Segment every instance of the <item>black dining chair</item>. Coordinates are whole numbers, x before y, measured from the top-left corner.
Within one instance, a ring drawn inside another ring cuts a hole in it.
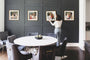
[[[8,36],[7,39],[10,43],[14,43],[14,41],[16,38],[16,36],[14,35],[10,35],[12,36]]]
[[[16,36],[14,35],[10,35],[12,36],[8,36],[7,39],[10,43],[14,43],[14,41],[16,38]],[[26,47],[25,46],[21,46],[19,44],[18,48],[20,52],[22,50]]]
[[[0,32],[0,38],[2,41],[7,40],[8,32],[6,31],[4,32]]]
[[[55,37],[56,39],[56,35],[53,33],[45,33],[46,37],[47,36]]]
[[[0,32],[0,48],[4,48],[7,40],[8,32],[6,31],[4,32]]]
[[[3,54],[3,51],[6,46],[6,44],[8,33],[7,31],[3,32],[0,32],[0,48],[2,51]]]
[[[55,59],[55,56],[60,56],[61,60],[62,60],[63,56],[64,58],[66,48],[67,42],[67,40],[63,40],[65,41],[58,47],[55,47],[53,53],[53,57],[54,55],[53,59]]]
[[[18,50],[18,46],[14,44],[9,42],[8,40],[6,43],[7,50],[8,60],[24,60],[31,59],[32,58],[32,54],[31,53],[29,54],[23,54]]]
[[[27,36],[31,36],[38,35],[38,32],[29,32],[28,31]]]
[[[85,60],[90,60],[90,40],[85,40],[85,48],[84,46],[85,50]]]

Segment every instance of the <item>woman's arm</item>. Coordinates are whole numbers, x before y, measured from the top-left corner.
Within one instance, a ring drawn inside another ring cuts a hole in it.
[[[55,26],[55,22],[53,23],[50,21],[49,21],[52,26]]]

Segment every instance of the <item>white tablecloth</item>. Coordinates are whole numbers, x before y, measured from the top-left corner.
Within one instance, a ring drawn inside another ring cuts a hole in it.
[[[35,36],[24,36],[26,37],[21,37],[14,40],[14,43],[19,45],[28,46],[44,46],[52,44],[57,42],[57,39],[53,37],[47,36],[43,36],[43,38],[41,39],[36,39]]]

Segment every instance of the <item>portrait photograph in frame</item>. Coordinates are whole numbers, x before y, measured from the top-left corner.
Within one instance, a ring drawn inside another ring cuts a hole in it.
[[[19,10],[9,10],[9,20],[19,20]]]
[[[38,19],[38,11],[34,10],[30,11],[29,9],[28,14],[28,20],[35,21],[39,20]]]
[[[69,21],[74,21],[74,11],[64,11],[64,20]]]
[[[46,11],[46,21],[51,21],[49,20],[54,21],[56,20],[56,11]]]

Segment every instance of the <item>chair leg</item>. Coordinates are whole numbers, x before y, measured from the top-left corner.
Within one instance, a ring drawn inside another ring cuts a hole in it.
[[[61,59],[62,60],[62,56]]]
[[[2,55],[4,53],[5,47],[4,45],[2,48]]]
[[[3,55],[4,46],[2,49],[2,53]]]

